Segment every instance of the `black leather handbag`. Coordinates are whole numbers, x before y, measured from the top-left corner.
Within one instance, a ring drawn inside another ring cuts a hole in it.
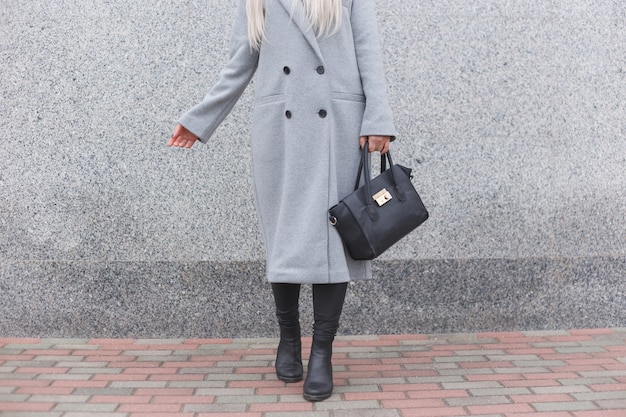
[[[329,219],[340,235],[351,257],[357,260],[370,260],[375,258],[424,222],[429,215],[411,181],[411,169],[400,165],[394,165],[389,152],[381,156],[381,173],[372,180],[367,142],[363,149],[354,191],[338,203],[329,209]],[[362,170],[364,173],[364,185],[359,187]],[[390,167],[386,168],[387,159]]]

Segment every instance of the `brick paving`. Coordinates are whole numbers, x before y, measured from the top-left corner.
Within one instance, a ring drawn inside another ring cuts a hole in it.
[[[589,329],[585,330],[434,335],[403,335],[338,337],[334,351],[335,394],[325,402],[310,403],[302,399],[302,383],[286,384],[276,379],[273,367],[277,339],[178,339],[174,340],[128,339],[22,339],[0,338],[0,417],[149,417],[193,417],[214,416],[237,417],[403,417],[470,416],[493,417],[626,417],[626,329]],[[307,357],[311,338],[305,338],[303,356]]]

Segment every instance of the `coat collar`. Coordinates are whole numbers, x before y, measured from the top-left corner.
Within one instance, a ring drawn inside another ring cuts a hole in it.
[[[318,41],[312,29],[309,27],[305,17],[300,7],[293,7],[292,4],[294,0],[277,0],[282,6],[292,17],[292,19],[308,42],[321,62],[325,64],[319,45]]]

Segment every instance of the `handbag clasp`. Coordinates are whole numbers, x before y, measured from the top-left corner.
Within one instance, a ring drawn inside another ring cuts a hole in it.
[[[384,188],[381,190],[373,196],[373,198],[377,203],[380,206],[382,206],[390,200],[392,199],[392,197],[390,193]]]

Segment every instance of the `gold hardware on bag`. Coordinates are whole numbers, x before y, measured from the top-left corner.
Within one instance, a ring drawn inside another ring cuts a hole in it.
[[[392,197],[390,193],[384,188],[373,196],[373,198],[377,203],[380,206],[382,206],[390,200],[392,199]]]

